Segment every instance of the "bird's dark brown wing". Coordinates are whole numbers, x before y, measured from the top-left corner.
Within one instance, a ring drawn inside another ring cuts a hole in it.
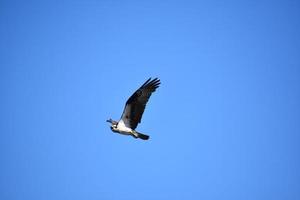
[[[127,100],[123,113],[121,117],[121,120],[123,120],[126,126],[129,127],[134,130],[141,121],[141,119],[147,103],[152,93],[158,88],[160,84],[160,79],[156,78],[152,80],[150,78],[135,92],[134,92],[132,96]]]

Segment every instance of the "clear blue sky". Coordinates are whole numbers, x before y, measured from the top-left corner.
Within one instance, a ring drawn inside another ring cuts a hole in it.
[[[189,199],[221,200],[295,200],[300,199],[300,14],[300,4],[298,0],[267,1],[165,1],[161,0],[147,1],[9,1],[1,0],[0,5],[0,110],[0,199],[7,200],[141,200]],[[148,142],[112,133],[105,120],[109,118],[119,119],[127,99],[148,77],[160,77],[162,84],[150,100],[138,130],[151,136]]]

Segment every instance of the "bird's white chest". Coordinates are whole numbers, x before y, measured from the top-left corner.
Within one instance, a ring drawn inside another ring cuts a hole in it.
[[[117,128],[120,132],[127,133],[131,133],[132,131],[132,129],[128,127],[127,128],[123,120],[120,120],[118,123]]]

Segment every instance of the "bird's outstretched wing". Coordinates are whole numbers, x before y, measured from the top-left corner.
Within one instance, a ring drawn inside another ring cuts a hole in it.
[[[133,93],[133,94],[127,101],[122,115],[121,118],[127,127],[129,127],[134,130],[141,121],[141,119],[147,103],[152,93],[158,88],[160,84],[160,79],[156,78],[152,80],[149,78],[138,90]]]

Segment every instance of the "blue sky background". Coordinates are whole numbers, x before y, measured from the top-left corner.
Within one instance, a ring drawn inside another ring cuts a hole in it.
[[[253,199],[293,200],[300,199],[300,68],[300,4],[298,0],[220,1],[161,1],[6,1],[0,1],[0,89],[1,95],[0,114],[0,199],[63,200],[91,199],[124,200],[144,199],[149,200],[181,199],[230,200]],[[162,85],[151,98],[138,130],[152,136],[148,142],[112,133],[105,120],[109,118],[119,119],[127,99],[148,77],[160,77]]]

